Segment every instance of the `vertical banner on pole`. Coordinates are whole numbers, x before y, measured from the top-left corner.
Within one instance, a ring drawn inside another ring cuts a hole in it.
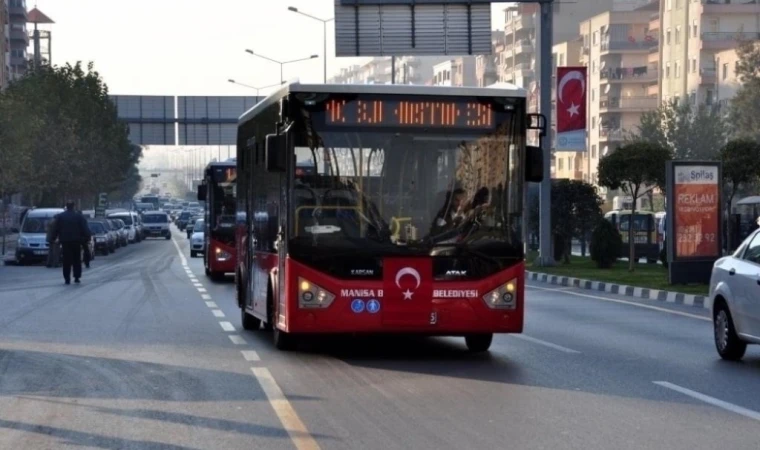
[[[587,84],[587,67],[557,67],[556,106],[557,129],[555,147],[556,151],[586,151],[586,144],[587,116],[586,112]]]

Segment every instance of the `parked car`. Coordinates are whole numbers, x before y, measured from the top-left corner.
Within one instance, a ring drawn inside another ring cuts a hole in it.
[[[712,313],[715,345],[719,355],[725,360],[739,360],[743,358],[748,344],[760,344],[760,296],[758,292],[760,288],[760,230],[756,230],[746,239],[732,255],[721,258],[714,263],[710,283],[710,298],[712,302]]]
[[[201,218],[194,222],[193,233],[191,237],[191,250],[190,254],[191,258],[195,258],[198,254],[202,254],[205,252],[204,245],[204,238],[205,220]]]
[[[113,234],[109,230],[107,226],[107,222],[102,220],[93,219],[88,221],[89,228],[94,240],[94,254],[100,253],[101,254],[106,255],[115,251],[116,245]]]
[[[111,221],[107,219],[100,219],[106,228],[113,242],[113,249],[112,253],[120,247],[119,242],[119,237],[118,232]]]
[[[43,261],[47,259],[49,250],[47,240],[47,227],[57,214],[63,213],[63,209],[55,208],[41,208],[39,209],[32,209],[28,211],[24,218],[19,231],[19,237],[15,254],[15,258],[18,264],[24,264]]]
[[[120,246],[124,247],[128,245],[129,241],[129,234],[125,224],[121,219],[110,219],[116,228],[119,239]]]
[[[127,232],[127,239],[129,243],[134,243],[139,242],[140,238],[140,233],[138,232],[137,223],[138,214],[129,210],[128,212],[120,212],[111,214],[107,217],[110,219],[118,219],[122,221],[125,225]]]
[[[194,233],[194,226],[197,221],[203,219],[203,216],[197,215],[190,217],[186,229],[188,239],[190,239]]]
[[[168,214],[162,211],[151,211],[149,212],[145,212],[142,217],[145,227],[146,237],[163,237],[167,240],[171,239],[170,223]]]

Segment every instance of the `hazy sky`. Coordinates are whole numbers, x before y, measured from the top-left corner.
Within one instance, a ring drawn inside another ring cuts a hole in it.
[[[227,82],[230,78],[259,87],[279,82],[279,65],[252,56],[244,52],[247,47],[277,60],[296,59],[322,53],[323,39],[322,24],[288,11],[287,6],[294,6],[313,15],[328,18],[333,16],[334,0],[37,0],[37,6],[56,22],[53,26],[53,64],[80,61],[93,61],[108,84],[112,94],[177,95],[250,95],[256,92]],[[285,77],[322,82],[322,58],[285,66]],[[328,26],[328,75],[357,61],[353,58],[334,58],[334,31]],[[503,3],[493,5],[495,27],[501,28]],[[26,0],[30,9],[36,1]]]

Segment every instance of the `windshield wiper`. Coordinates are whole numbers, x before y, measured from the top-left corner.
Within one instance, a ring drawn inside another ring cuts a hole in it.
[[[497,265],[501,265],[501,261],[494,257],[486,254],[480,251],[470,248],[467,243],[439,243],[426,247],[431,253],[438,249],[443,249],[450,248],[455,249],[467,255],[474,256]]]

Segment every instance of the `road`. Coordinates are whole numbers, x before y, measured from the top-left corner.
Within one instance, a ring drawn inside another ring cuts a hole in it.
[[[496,337],[490,354],[469,355],[461,339],[362,338],[314,339],[292,353],[277,352],[266,332],[242,332],[232,283],[212,283],[204,277],[200,259],[190,259],[185,238],[177,232],[174,241],[147,241],[95,260],[80,286],[64,286],[59,271],[42,267],[0,267],[0,449],[372,449],[714,449],[757,449],[760,413],[760,350],[751,347],[743,363],[724,363],[717,358],[706,313],[685,307],[655,305],[623,298],[537,284],[529,289],[525,335]]]

